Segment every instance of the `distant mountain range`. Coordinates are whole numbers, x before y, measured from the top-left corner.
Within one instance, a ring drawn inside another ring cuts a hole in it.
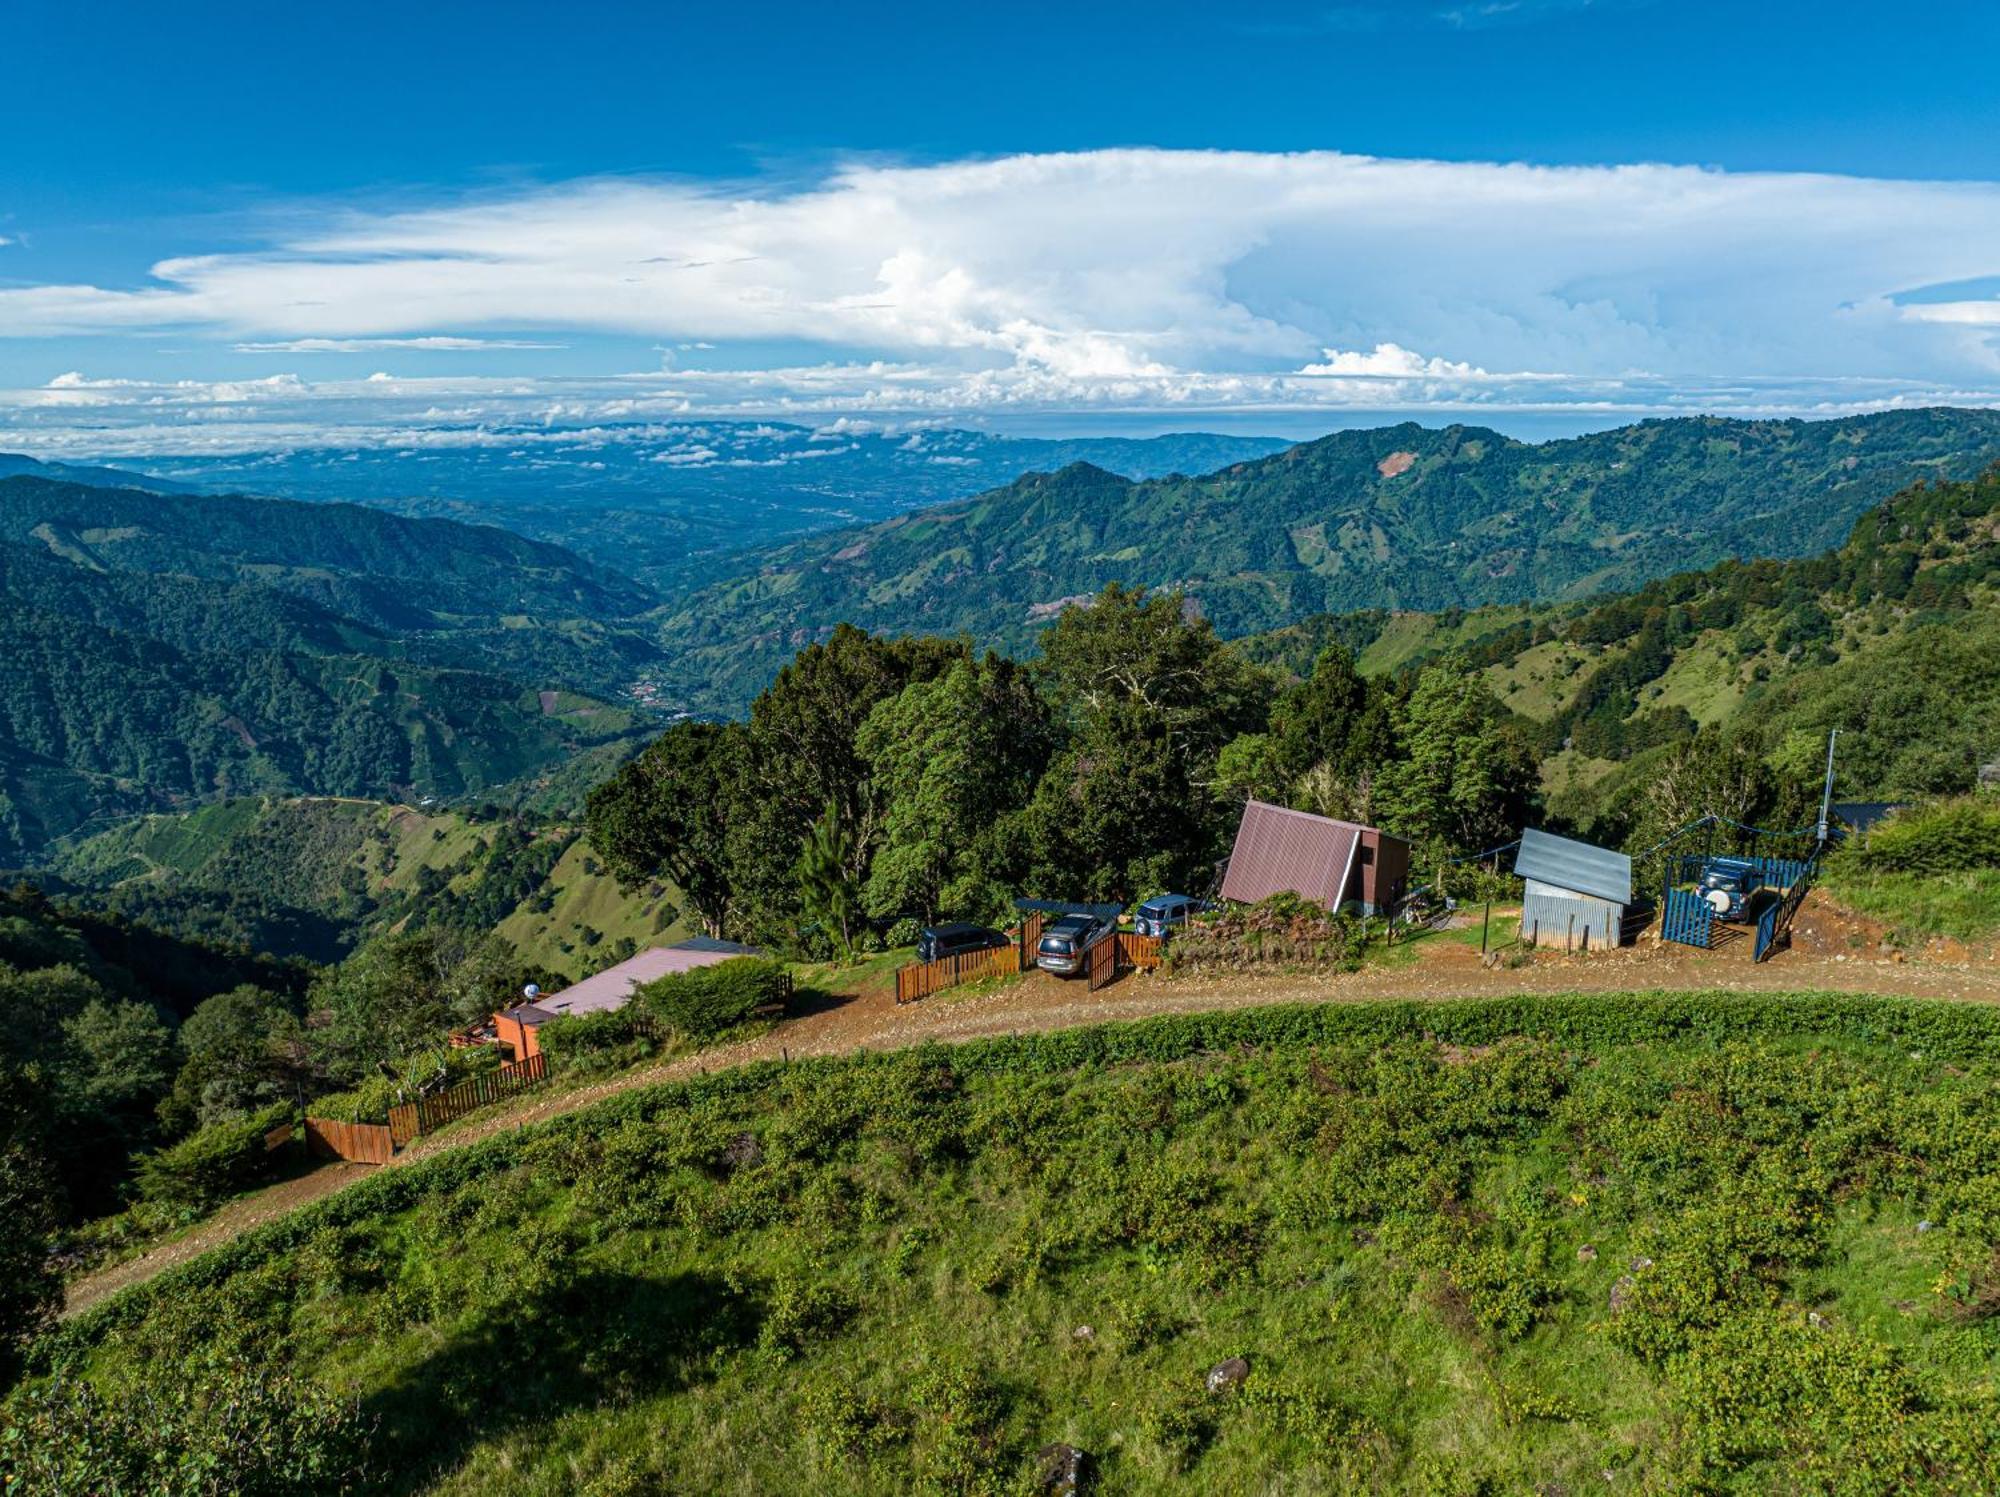
[[[1021,439],[963,430],[868,432],[764,422],[714,422],[665,425],[424,431],[407,446],[378,449],[323,448],[224,456],[170,456],[132,460],[149,478],[212,492],[245,492],[308,500],[353,500],[407,514],[504,525],[522,535],[558,543],[655,587],[674,588],[696,575],[716,554],[979,493],[1029,473],[1085,461],[1134,478],[1205,472],[1286,448],[1282,438],[1184,434],[1139,438]]]
[[[876,631],[959,634],[1018,653],[1063,605],[1112,583],[1182,587],[1226,636],[1249,635],[1312,615],[1361,609],[1422,610],[1596,594],[1733,556],[1800,556],[1837,544],[1860,514],[1918,478],[1971,476],[2000,457],[2000,412],[1929,408],[1823,422],[1668,419],[1545,444],[1521,443],[1484,428],[1403,426],[1339,433],[1201,476],[1134,481],[1086,464],[1028,476],[977,497],[732,556],[711,582],[685,590],[662,615],[657,637],[670,657],[670,695],[694,710],[736,712],[795,650],[845,621]]]

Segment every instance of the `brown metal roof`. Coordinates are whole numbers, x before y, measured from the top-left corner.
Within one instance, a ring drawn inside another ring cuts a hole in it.
[[[1253,800],[1246,804],[1221,890],[1224,898],[1253,904],[1276,893],[1290,891],[1330,909],[1338,908],[1364,827]]]

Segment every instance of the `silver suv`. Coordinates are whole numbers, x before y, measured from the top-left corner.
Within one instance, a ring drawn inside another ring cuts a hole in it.
[[[1073,976],[1085,971],[1088,950],[1100,940],[1112,935],[1114,928],[1110,922],[1085,914],[1071,914],[1046,927],[1037,946],[1037,967],[1060,976]]]

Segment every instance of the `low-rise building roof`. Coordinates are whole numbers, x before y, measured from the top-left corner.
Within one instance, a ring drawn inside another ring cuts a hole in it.
[[[531,1004],[525,1004],[507,1012],[516,1016],[530,1007],[542,1013],[542,1018],[523,1022],[545,1022],[548,1018],[610,1011],[622,1008],[636,988],[666,975],[686,972],[739,957],[762,955],[757,948],[701,935],[671,946],[649,949],[554,994],[542,994]]]
[[[1332,910],[1341,905],[1357,847],[1371,828],[1253,800],[1246,804],[1221,888],[1224,898],[1252,904],[1279,892],[1292,892]]]
[[[1584,894],[1621,905],[1632,903],[1632,862],[1626,854],[1530,828],[1523,832],[1514,869],[1515,875],[1565,890]]]

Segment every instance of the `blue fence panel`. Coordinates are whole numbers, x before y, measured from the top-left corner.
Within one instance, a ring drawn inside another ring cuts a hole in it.
[[[1711,945],[1711,932],[1714,912],[1709,904],[1691,891],[1670,888],[1665,895],[1663,915],[1663,936],[1668,940],[1705,949]]]
[[[1764,960],[1776,938],[1779,914],[1783,901],[1769,903],[1758,918],[1753,956],[1753,960],[1760,962]]]

